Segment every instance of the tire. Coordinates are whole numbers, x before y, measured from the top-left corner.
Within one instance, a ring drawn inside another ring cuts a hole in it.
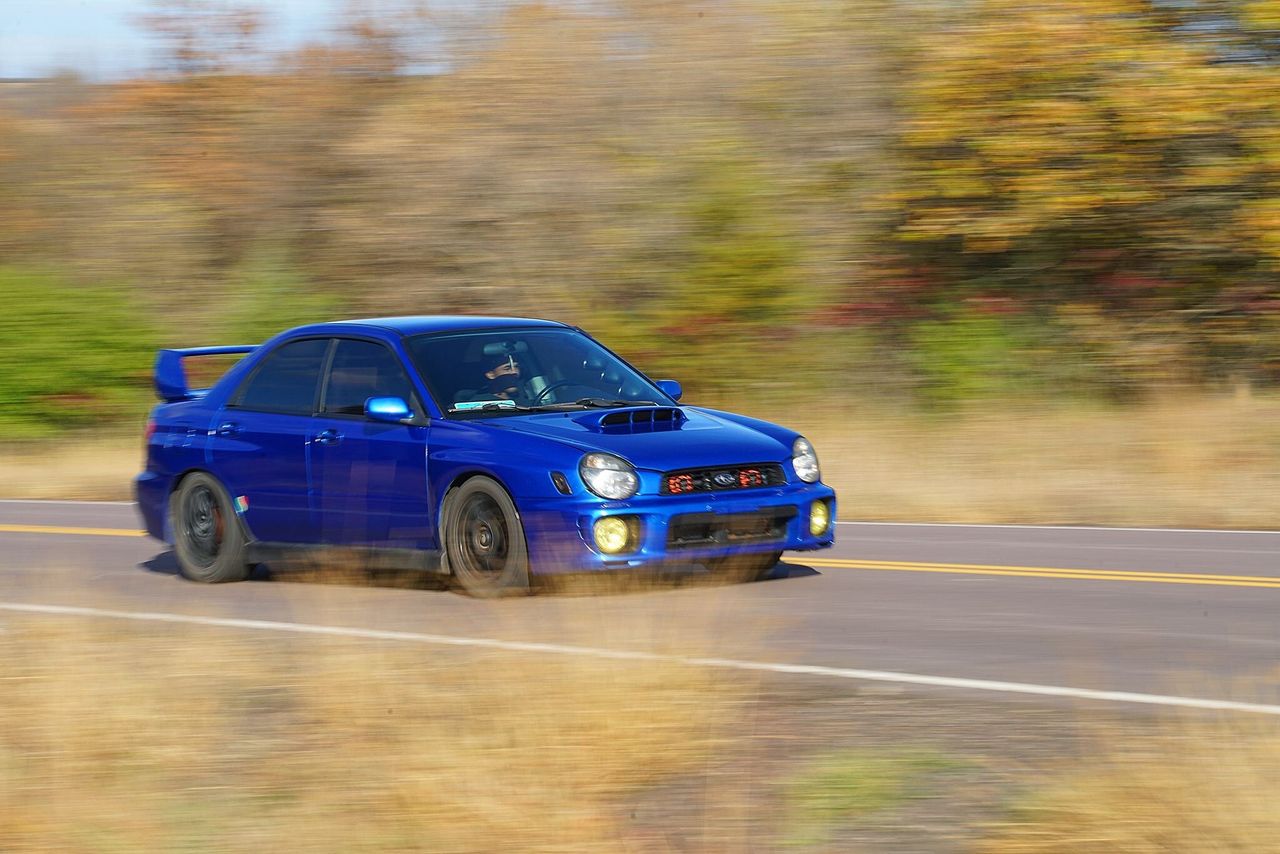
[[[443,556],[456,584],[472,597],[483,598],[526,595],[530,592],[529,560],[523,527],[514,503],[499,483],[489,477],[475,476],[449,492],[445,499],[442,517]]]
[[[206,583],[220,583],[245,580],[250,569],[245,560],[246,537],[226,490],[213,476],[203,472],[196,472],[184,478],[169,500],[170,527],[174,537],[174,551],[182,575],[191,580]]]
[[[716,559],[708,564],[708,569],[714,577],[726,583],[742,583],[756,581],[768,575],[781,559],[782,551],[735,555]]]

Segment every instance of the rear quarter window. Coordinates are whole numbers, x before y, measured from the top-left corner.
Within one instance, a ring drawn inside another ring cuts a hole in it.
[[[311,415],[315,406],[319,381],[329,344],[329,339],[308,339],[285,343],[268,354],[232,398],[231,405],[243,409],[284,414]]]

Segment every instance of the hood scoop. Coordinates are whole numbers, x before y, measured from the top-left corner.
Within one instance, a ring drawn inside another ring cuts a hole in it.
[[[680,428],[688,419],[682,410],[672,407],[646,407],[594,412],[575,418],[575,422],[592,431],[608,434],[630,434],[672,431]]]

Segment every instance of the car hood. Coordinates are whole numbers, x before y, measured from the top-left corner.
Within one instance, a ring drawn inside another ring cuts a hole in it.
[[[644,420],[655,409],[599,410],[524,415],[490,420],[486,424],[498,429],[560,441],[584,452],[603,451],[621,456],[640,469],[663,471],[744,463],[781,462],[791,457],[791,445],[762,431],[709,412],[683,407],[677,409],[664,408],[675,416],[671,421],[655,425]],[[635,412],[640,420],[634,424],[626,423],[626,414]]]

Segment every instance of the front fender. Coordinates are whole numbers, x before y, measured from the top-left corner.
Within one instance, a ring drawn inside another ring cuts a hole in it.
[[[489,429],[467,423],[433,422],[428,463],[433,495],[439,500],[459,478],[472,474],[484,474],[502,483],[514,499],[540,499],[558,495],[550,472],[574,473],[582,454],[580,450],[550,439]]]

